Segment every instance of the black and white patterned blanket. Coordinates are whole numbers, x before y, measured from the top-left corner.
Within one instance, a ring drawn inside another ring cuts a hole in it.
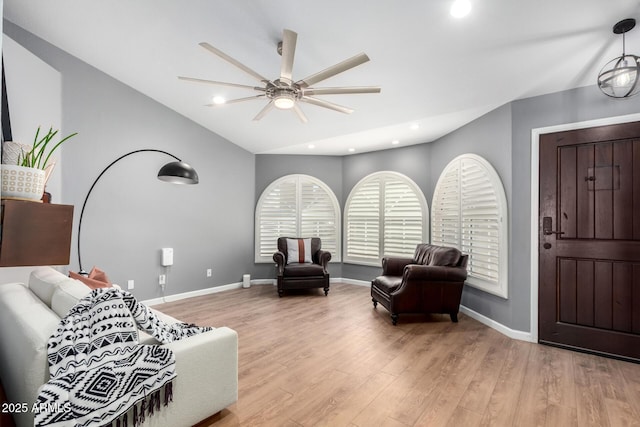
[[[35,426],[104,426],[116,421],[116,426],[136,425],[160,407],[160,392],[164,385],[165,406],[172,397],[171,382],[176,375],[174,354],[164,345],[138,345],[138,328],[146,331],[163,344],[212,329],[181,323],[169,325],[162,321],[147,307],[139,302],[128,292],[113,288],[95,290],[77,303],[60,323],[58,329],[48,342],[49,382],[42,386],[35,403]],[[131,418],[127,413],[133,407]]]

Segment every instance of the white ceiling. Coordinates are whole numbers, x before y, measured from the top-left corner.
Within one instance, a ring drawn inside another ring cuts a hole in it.
[[[172,0],[4,0],[4,18],[31,32],[251,152],[258,153],[347,155],[352,147],[356,153],[391,148],[391,140],[398,140],[400,146],[432,141],[495,108],[513,100],[593,84],[600,68],[622,52],[622,38],[611,33],[614,23],[630,16],[640,21],[640,0],[471,0],[474,8],[468,18],[456,19],[448,14],[452,0],[192,0],[186,1]],[[299,80],[364,51],[372,60],[313,86],[321,87],[378,85],[382,88],[381,94],[323,95],[323,99],[353,108],[355,112],[349,115],[307,104],[301,105],[310,122],[302,125],[293,111],[273,110],[259,122],[251,121],[267,101],[251,101],[211,108],[206,106],[216,94],[231,99],[255,95],[250,90],[197,84],[178,80],[178,75],[251,85],[257,84],[251,77],[197,45],[205,41],[270,79],[278,78],[281,60],[275,49],[285,27],[299,33],[292,78]],[[627,34],[627,53],[640,54],[640,26]]]

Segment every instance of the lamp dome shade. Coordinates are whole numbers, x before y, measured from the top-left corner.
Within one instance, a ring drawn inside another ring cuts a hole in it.
[[[167,182],[182,184],[196,184],[200,181],[197,173],[193,167],[186,163],[181,161],[176,161],[165,164],[158,172],[158,179]]]

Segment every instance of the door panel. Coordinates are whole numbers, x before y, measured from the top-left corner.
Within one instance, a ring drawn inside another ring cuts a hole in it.
[[[581,349],[640,361],[640,122],[630,123],[542,135],[540,140],[539,285],[539,342]]]

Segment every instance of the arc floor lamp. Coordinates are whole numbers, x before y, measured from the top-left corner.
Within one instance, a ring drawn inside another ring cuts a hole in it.
[[[176,160],[166,164],[160,169],[157,175],[158,179],[167,182],[178,184],[198,184],[199,180],[198,175],[194,168],[174,155],[162,150],[154,149],[139,149],[123,155],[118,158],[105,167],[92,184],[84,200],[81,211],[78,224],[77,241],[77,248],[79,268],[79,274],[88,274],[82,269],[81,250],[81,233],[83,217],[86,205],[93,190],[100,178],[114,165],[121,160],[134,154],[146,152],[152,152],[164,154],[169,156]]]

